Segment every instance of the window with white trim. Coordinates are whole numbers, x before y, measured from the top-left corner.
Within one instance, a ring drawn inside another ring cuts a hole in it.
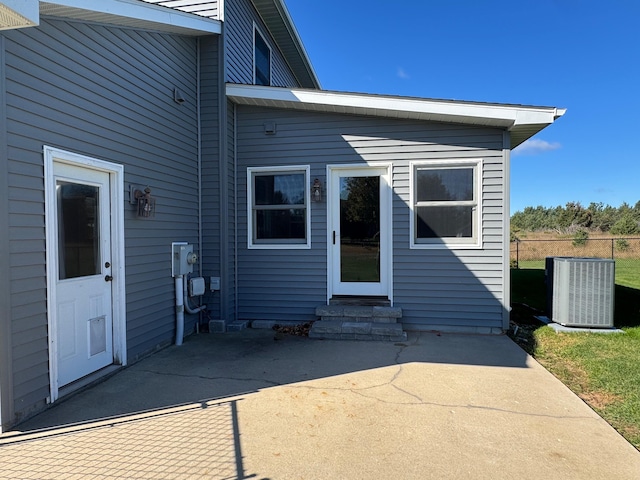
[[[248,248],[310,248],[310,209],[309,166],[293,166],[291,167],[255,167],[247,169],[248,193]]]
[[[266,41],[254,25],[254,84],[256,85],[271,86],[271,50]]]
[[[411,162],[411,197],[412,207],[411,230],[411,248],[435,248],[439,246],[479,247],[481,243],[481,230],[480,226],[481,214],[481,159],[438,162]]]

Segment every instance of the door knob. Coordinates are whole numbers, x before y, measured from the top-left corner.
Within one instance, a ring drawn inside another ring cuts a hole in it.
[[[113,276],[109,275],[105,275],[105,277],[104,277],[106,282],[109,282],[113,280]]]

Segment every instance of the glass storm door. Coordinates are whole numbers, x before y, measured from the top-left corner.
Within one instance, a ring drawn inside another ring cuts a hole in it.
[[[368,295],[385,296],[389,294],[389,243],[390,213],[387,168],[365,167],[354,169],[332,169],[331,180],[331,214],[330,247],[332,251],[331,273],[332,291],[333,295]]]
[[[113,363],[111,252],[109,173],[56,162],[54,166],[56,250],[57,262],[56,285],[57,332],[55,332],[58,359],[58,387],[63,386]]]

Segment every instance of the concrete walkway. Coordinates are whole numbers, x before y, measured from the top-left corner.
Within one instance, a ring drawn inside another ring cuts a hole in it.
[[[506,337],[423,334],[411,334],[404,343],[325,341],[281,335],[265,330],[249,330],[232,334],[191,336],[182,347],[171,347],[58,404],[0,438],[0,478],[71,478],[358,479],[640,479],[640,453],[565,387]]]

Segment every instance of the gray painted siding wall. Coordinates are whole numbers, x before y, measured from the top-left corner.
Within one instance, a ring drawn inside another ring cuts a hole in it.
[[[289,87],[299,87],[298,83],[287,64],[282,54],[277,48],[267,29],[253,6],[249,0],[230,0],[225,3],[225,16],[224,29],[227,45],[226,59],[227,65],[227,82],[242,84],[253,84],[253,21],[258,26],[272,50],[272,86]]]
[[[40,27],[5,32],[6,57],[7,119],[11,304],[13,347],[13,384],[17,420],[42,407],[49,392],[47,337],[43,161],[42,146],[48,145],[125,165],[125,190],[129,184],[149,185],[157,199],[157,213],[155,219],[137,220],[130,204],[125,205],[127,345],[130,363],[161,345],[171,342],[174,334],[174,298],[170,248],[172,241],[197,242],[196,39],[53,20],[42,19]],[[173,101],[173,86],[179,87],[187,100],[180,106]],[[184,330],[188,333],[194,324],[191,317]]]
[[[312,204],[312,250],[247,250],[246,168],[252,166],[311,165],[311,179],[319,178],[326,189],[326,164],[353,164],[378,161],[393,162],[393,258],[394,304],[403,308],[403,322],[408,329],[428,329],[475,331],[501,330],[502,324],[502,301],[504,289],[502,250],[503,246],[502,217],[504,213],[502,183],[503,172],[502,131],[453,125],[290,111],[238,106],[239,218],[239,315],[241,319],[296,320],[314,320],[313,308],[326,302],[327,275],[326,236],[326,201]],[[484,163],[482,175],[483,204],[482,232],[485,247],[481,250],[422,250],[409,248],[409,161],[443,159],[482,158]],[[277,135],[264,135],[263,126],[266,120],[277,122]]]
[[[5,87],[4,74],[0,74],[0,390],[2,394],[0,400],[0,425],[3,431],[13,419],[13,415],[12,330],[10,320],[11,303],[10,286],[10,279],[8,273],[10,268],[9,241],[9,194],[7,149]],[[4,38],[0,35],[0,67],[4,65]],[[4,67],[0,70],[4,73]]]
[[[218,92],[218,76],[219,68],[218,37],[208,37],[201,40],[201,118],[202,140],[202,212],[203,244],[200,252],[202,271],[205,278],[220,275],[220,190],[219,176],[220,172],[219,129],[219,114],[220,102]],[[219,318],[220,312],[220,292],[213,293],[207,292],[203,300],[207,306],[211,318]]]
[[[224,292],[225,312],[226,316],[225,320],[229,322],[237,319],[237,313],[235,307],[236,297],[236,215],[235,194],[237,186],[237,176],[236,167],[234,162],[236,145],[235,132],[235,125],[236,111],[232,102],[227,100],[227,195],[229,200],[227,206],[227,240],[226,261],[226,277],[227,287]]]

